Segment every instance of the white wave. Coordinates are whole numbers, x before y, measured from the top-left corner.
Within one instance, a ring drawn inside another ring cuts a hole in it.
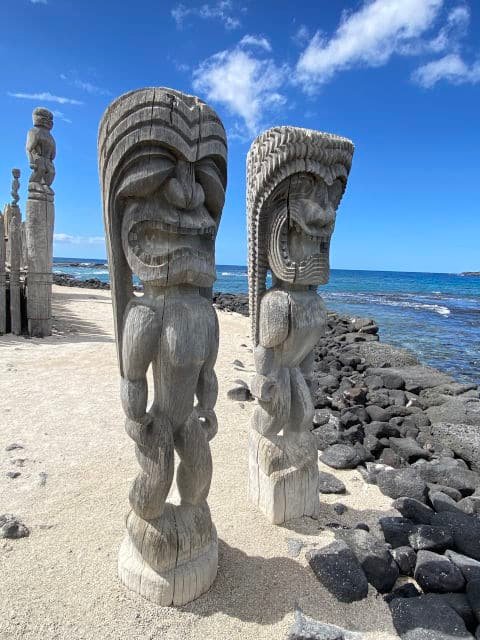
[[[221,272],[220,276],[239,277],[247,277],[248,274],[246,272],[242,273],[234,272]]]
[[[365,293],[333,292],[324,292],[323,295],[326,299],[334,299],[338,298],[342,299],[347,303],[374,304],[420,310],[431,311],[443,316],[449,316],[451,311],[448,307],[443,305],[412,301],[399,299],[398,294],[393,294],[393,296],[397,295],[397,299],[387,297],[386,295]],[[400,294],[410,298],[412,294]]]

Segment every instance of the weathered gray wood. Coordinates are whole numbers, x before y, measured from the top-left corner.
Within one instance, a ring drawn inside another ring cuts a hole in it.
[[[26,271],[28,268],[28,258],[27,247],[26,232],[26,228],[25,221],[22,221],[21,226],[21,244],[22,248],[21,269],[22,271]]]
[[[319,509],[317,448],[310,432],[314,410],[309,386],[313,367],[313,348],[325,331],[326,309],[316,290],[317,285],[328,282],[329,275],[329,247],[338,205],[344,192],[353,154],[353,144],[349,140],[325,133],[292,127],[278,127],[262,133],[252,144],[247,158],[247,195],[249,242],[249,296],[256,375],[251,384],[252,394],[258,399],[249,440],[249,498],[273,523],[279,524],[301,516],[317,516]],[[272,271],[273,288],[266,290],[267,269]]]
[[[10,222],[9,235],[10,257],[10,305],[11,333],[17,335],[21,334],[21,309],[20,286],[21,239],[21,228],[14,216]]]
[[[3,335],[6,331],[6,267],[5,263],[6,253],[5,235],[4,224],[4,216],[0,213],[0,335]]]
[[[53,126],[53,114],[46,109],[38,108],[33,111],[33,128],[28,132],[26,149],[32,171],[29,182],[26,210],[26,237],[28,260],[27,291],[27,313],[29,334],[38,337],[51,335],[51,303],[54,213],[54,193],[51,187],[55,176],[54,160],[56,152],[55,142],[50,132]]]
[[[131,511],[127,517],[127,535],[119,552],[119,577],[128,588],[161,605],[182,605],[205,593],[215,578],[218,560],[217,538],[207,501],[212,472],[209,442],[218,429],[214,408],[217,396],[217,382],[214,370],[218,347],[218,325],[211,299],[202,294],[215,280],[214,242],[225,198],[227,149],[224,127],[214,111],[197,98],[171,89],[155,88],[134,91],[115,100],[104,114],[99,131],[99,164],[121,382],[121,399],[126,418],[126,431],[134,441],[141,470],[130,490]],[[176,476],[180,505],[166,502],[174,477],[174,451],[180,458]],[[152,365],[155,397],[149,411],[146,373]],[[139,277],[144,286],[143,298],[133,295],[132,273]]]

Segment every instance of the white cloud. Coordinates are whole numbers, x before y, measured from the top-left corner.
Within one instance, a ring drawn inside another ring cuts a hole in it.
[[[443,5],[443,0],[366,0],[361,8],[356,12],[344,13],[337,30],[328,41],[317,31],[298,61],[297,68],[298,79],[307,92],[312,92],[321,84],[327,82],[339,71],[359,66],[367,66],[376,67],[386,64],[394,53],[401,52],[401,48],[416,40],[432,27]]]
[[[218,0],[217,2],[209,4],[205,3],[197,7],[188,7],[181,3],[175,6],[171,11],[171,15],[179,28],[183,27],[184,22],[189,16],[204,19],[217,19],[221,21],[226,29],[230,30],[238,28],[241,24],[240,20],[234,15],[235,11],[231,0]]]
[[[31,0],[29,1],[33,4],[42,4],[46,5],[47,4],[47,0]]]
[[[278,90],[286,80],[287,72],[286,67],[278,67],[273,60],[269,58],[265,59],[257,58],[249,51],[238,46],[233,49],[220,52],[203,61],[193,74],[193,86],[195,90],[205,95],[208,100],[225,105],[231,114],[241,118],[250,136],[255,135],[261,126],[265,112],[273,107],[283,105],[287,100]]]
[[[64,113],[58,110],[53,110],[52,112],[54,117],[55,117],[67,123],[71,124],[72,122],[71,120],[64,115]]]
[[[71,75],[61,74],[60,77],[63,80],[67,82],[71,85],[81,90],[93,95],[102,95],[107,96],[112,95],[110,91],[102,87],[96,85],[90,82],[84,81],[77,77],[75,74]]]
[[[73,99],[65,97],[53,95],[49,92],[31,93],[19,93],[7,92],[8,96],[20,99],[24,99],[47,102],[52,102],[60,104],[82,105],[83,102]]]
[[[271,52],[272,48],[270,43],[268,39],[262,36],[258,36],[247,34],[241,39],[239,44],[243,46],[249,46],[258,47],[268,52]]]
[[[105,240],[103,236],[81,236],[73,235],[62,233],[55,233],[54,236],[54,242],[61,244],[88,245],[100,245],[104,244]]]
[[[480,82],[480,60],[469,66],[464,61],[458,53],[453,53],[423,65],[416,69],[412,75],[412,79],[417,83],[425,88],[432,88],[439,80],[444,80],[454,84],[463,84],[468,83],[475,84]]]

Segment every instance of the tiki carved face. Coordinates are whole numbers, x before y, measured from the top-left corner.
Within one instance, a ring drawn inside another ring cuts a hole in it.
[[[268,255],[270,268],[278,279],[303,285],[319,285],[327,282],[329,277],[329,255],[330,241],[334,228],[337,208],[343,194],[344,184],[340,178],[335,179],[330,186],[319,176],[306,172],[300,172],[288,177],[279,184],[269,198],[268,204],[270,225]]]
[[[125,171],[119,193],[124,205],[122,228],[122,245],[131,270],[143,281],[164,286],[168,285],[191,284],[201,287],[210,287],[215,279],[214,242],[225,197],[225,188],[218,159],[213,156],[207,156],[191,163],[174,150],[164,146],[157,146],[149,152],[148,157],[144,154]]]

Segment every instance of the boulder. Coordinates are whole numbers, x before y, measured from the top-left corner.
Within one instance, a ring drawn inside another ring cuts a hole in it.
[[[470,640],[474,637],[468,632],[461,616],[447,603],[439,604],[424,596],[413,598],[396,598],[389,605],[391,610],[393,623],[397,632],[402,640]]]
[[[460,396],[451,399],[440,405],[430,407],[425,411],[432,423],[442,423],[463,424],[480,426],[480,400],[477,398],[464,398]]]
[[[248,387],[241,385],[239,385],[232,388],[227,391],[227,395],[228,399],[236,401],[249,401],[254,399]]]
[[[399,568],[400,573],[407,576],[412,576],[416,565],[416,554],[414,550],[409,546],[402,546],[392,549],[391,554],[397,564]]]
[[[405,546],[409,546],[409,536],[415,529],[415,524],[411,521],[405,518],[397,517],[391,517],[381,517],[379,520],[379,524],[384,536],[385,540],[394,548]]]
[[[391,590],[399,575],[399,570],[386,544],[371,534],[360,529],[338,531],[337,536],[346,542],[355,555],[367,577],[368,582],[378,590],[381,594]]]
[[[415,579],[424,592],[431,592],[442,593],[459,591],[463,589],[465,582],[463,575],[459,568],[445,556],[426,550],[420,550],[417,554],[417,561],[414,573]]]
[[[410,464],[419,459],[430,459],[430,453],[421,447],[419,445],[413,438],[406,437],[404,438],[389,438],[390,446],[399,456]]]
[[[325,547],[307,552],[306,558],[317,579],[339,600],[343,602],[351,602],[365,598],[368,593],[368,583],[364,572],[353,552],[344,541],[337,540]]]
[[[444,446],[449,448],[458,456],[467,462],[474,471],[480,472],[480,427],[480,409],[478,415],[478,421],[476,425],[463,423],[462,424],[441,422],[436,422],[432,420],[431,432],[432,436]]]
[[[449,527],[439,527],[428,525],[416,525],[415,529],[408,535],[409,543],[415,551],[422,550],[443,551],[453,545],[453,536]]]
[[[455,549],[460,552],[477,560],[480,560],[480,519],[474,516],[459,513],[447,512],[441,512],[434,515],[432,519],[432,526],[449,527],[452,532],[454,541]]]
[[[445,554],[461,571],[466,581],[468,582],[472,580],[480,580],[480,562],[469,557],[451,550],[447,550]]]
[[[418,365],[418,360],[415,355],[403,349],[379,342],[370,342],[356,345],[355,350],[361,357],[365,359],[366,364],[370,367],[380,367],[384,366],[395,367],[403,367],[409,365]]]
[[[351,469],[357,467],[362,461],[357,450],[353,446],[345,444],[334,444],[325,449],[320,456],[320,460],[325,464],[336,469]]]
[[[471,494],[476,488],[480,486],[480,476],[476,473],[468,469],[462,461],[446,457],[428,462],[417,463],[414,468],[424,481],[430,483],[437,483],[444,484],[460,491],[463,496]]]
[[[433,510],[422,502],[412,498],[406,497],[401,497],[394,501],[392,506],[401,513],[401,515],[417,524],[430,524],[434,514]]]
[[[394,499],[406,496],[424,502],[427,488],[425,482],[414,467],[409,468],[388,470],[379,473],[376,478],[378,486],[383,494]]]
[[[323,494],[342,494],[346,492],[346,488],[344,483],[340,479],[333,475],[325,472],[319,471],[319,492]]]
[[[468,601],[477,620],[480,624],[480,580],[476,579],[468,582],[466,590]]]

